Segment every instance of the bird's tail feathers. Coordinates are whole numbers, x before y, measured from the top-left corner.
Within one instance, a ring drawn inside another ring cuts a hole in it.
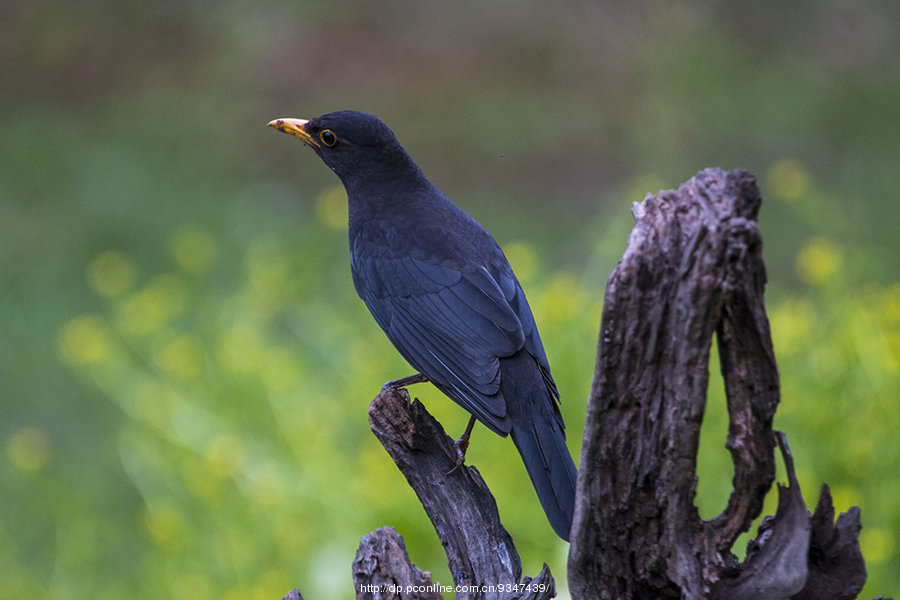
[[[511,437],[521,456],[546,516],[555,532],[563,539],[568,541],[573,518],[577,472],[574,463],[566,446],[563,433],[555,423],[549,423],[538,417],[532,428],[526,426],[522,427],[517,423],[512,426]]]

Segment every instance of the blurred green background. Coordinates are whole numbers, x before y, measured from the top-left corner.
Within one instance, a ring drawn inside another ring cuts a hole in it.
[[[831,484],[838,512],[860,505],[869,579],[862,598],[898,592],[900,364],[900,167],[900,6],[895,2],[822,1],[737,3],[355,2],[51,2],[6,2],[0,12],[0,598],[118,598],[275,599],[297,586],[310,598],[352,597],[350,566],[360,536],[381,525],[397,526],[417,564],[449,584],[446,560],[422,509],[368,429],[366,407],[384,381],[409,374],[351,289],[344,194],[334,177],[300,141],[265,128],[267,120],[354,108],[381,115],[436,184],[493,232],[506,250],[528,293],[561,391],[571,450],[578,457],[605,281],[626,244],[632,201],[681,183],[706,166],[744,167],[757,175],[765,198],[760,219],[770,280],[767,298],[784,393],[775,424],[789,434],[807,504],[813,507],[822,481]],[[564,588],[566,547],[547,526],[513,446],[482,428],[476,429],[467,461],[482,470],[532,576],[546,560]],[[721,380],[714,374],[700,457],[698,507],[709,518],[725,507],[731,478]],[[467,415],[424,385],[413,390],[454,436],[464,428]]]

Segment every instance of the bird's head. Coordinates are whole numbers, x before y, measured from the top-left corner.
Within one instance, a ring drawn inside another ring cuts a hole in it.
[[[356,179],[378,170],[401,168],[412,162],[400,145],[392,131],[378,118],[370,114],[354,111],[338,111],[307,120],[294,118],[279,118],[269,122],[268,126],[299,138],[314,150],[348,187]]]

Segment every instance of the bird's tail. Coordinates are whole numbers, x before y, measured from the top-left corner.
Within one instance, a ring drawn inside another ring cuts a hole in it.
[[[524,380],[513,377],[505,377],[516,389],[503,389],[512,422],[510,434],[521,456],[546,516],[555,532],[563,539],[568,541],[573,518],[577,472],[572,458],[566,445],[563,427],[554,400],[539,374],[537,380],[531,379],[531,385],[522,385]],[[510,393],[514,393],[515,400],[510,401]],[[532,365],[531,372],[535,374],[536,370]],[[510,410],[512,404],[516,407]]]

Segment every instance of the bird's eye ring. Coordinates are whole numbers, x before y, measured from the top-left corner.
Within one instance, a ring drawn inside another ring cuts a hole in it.
[[[333,147],[338,144],[339,139],[335,133],[329,129],[324,129],[319,134],[319,138],[322,143],[327,147]]]

